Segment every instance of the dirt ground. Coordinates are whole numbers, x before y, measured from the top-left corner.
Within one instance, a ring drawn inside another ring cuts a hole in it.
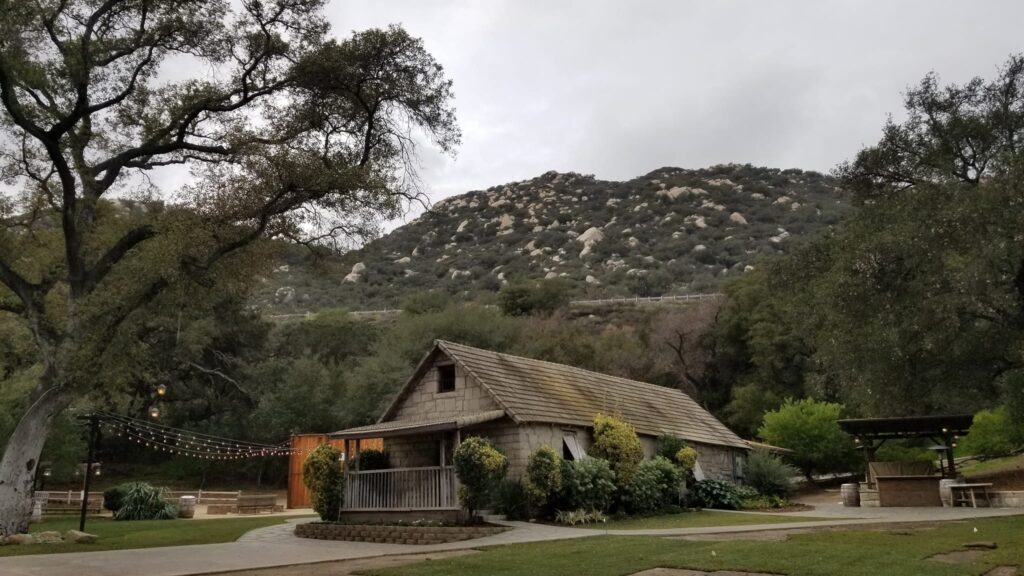
[[[369,570],[399,566],[422,561],[446,558],[476,553],[478,552],[474,550],[457,550],[453,551],[400,555],[308,564],[252,570],[214,573],[218,576],[345,576],[359,574]]]

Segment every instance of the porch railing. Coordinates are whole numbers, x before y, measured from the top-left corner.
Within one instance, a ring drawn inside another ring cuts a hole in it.
[[[458,508],[455,486],[455,475],[453,467],[441,467],[402,468],[355,472],[346,473],[344,510],[357,511],[445,510]]]

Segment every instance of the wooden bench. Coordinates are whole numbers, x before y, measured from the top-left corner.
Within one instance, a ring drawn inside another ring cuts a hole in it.
[[[952,484],[949,486],[951,493],[951,503],[952,507],[956,507],[960,505],[966,506],[969,504],[972,508],[977,508],[978,493],[984,498],[987,507],[991,507],[991,496],[989,490],[993,485],[992,483],[966,483],[964,484]]]
[[[275,510],[277,498],[275,494],[257,494],[253,495],[241,495],[237,496],[236,511],[237,514],[257,514],[263,512],[268,512],[273,513]]]

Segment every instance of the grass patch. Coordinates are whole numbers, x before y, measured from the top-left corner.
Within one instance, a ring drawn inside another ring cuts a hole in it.
[[[982,461],[959,470],[966,477],[989,474],[1014,470],[1024,468],[1024,455],[1011,456]]]
[[[79,552],[231,542],[250,530],[284,523],[288,518],[278,517],[241,518],[189,520],[185,519],[142,521],[114,521],[108,518],[91,518],[87,520],[86,531],[101,537],[97,542],[90,544],[74,544],[68,543],[0,546],[0,557],[37,554]],[[61,532],[78,528],[78,518],[64,517],[44,520],[31,525],[30,532],[38,532],[51,530]]]
[[[813,521],[827,519],[814,517],[797,517],[767,514],[734,513],[708,510],[634,518],[627,518],[619,520],[611,519],[606,523],[600,524],[585,524],[577,527],[601,530],[627,530],[688,528],[766,524]]]
[[[784,542],[733,541],[699,542],[646,536],[606,536],[485,548],[481,553],[373,571],[374,576],[553,576],[565,574],[586,574],[590,576],[621,576],[656,567],[705,570],[736,570],[785,574],[789,576],[916,576],[976,576],[997,565],[1024,565],[1024,517],[1018,516],[934,524],[914,529],[886,530],[851,529],[792,535]],[[999,546],[974,562],[963,564],[946,564],[926,559],[934,554],[961,549],[963,544],[980,540],[995,541]]]

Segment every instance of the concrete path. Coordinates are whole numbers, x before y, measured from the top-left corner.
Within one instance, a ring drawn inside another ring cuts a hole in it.
[[[0,558],[0,576],[180,576],[392,555],[476,548],[485,546],[597,536],[603,534],[673,536],[731,533],[887,523],[930,522],[1022,514],[1024,510],[1005,509],[929,508],[865,508],[843,509],[839,506],[820,505],[812,512],[786,514],[795,517],[826,517],[830,519],[799,522],[716,527],[646,530],[612,530],[580,529],[521,522],[503,523],[514,529],[496,535],[469,541],[425,546],[311,540],[294,537],[294,523],[310,520],[291,520],[286,524],[251,531],[232,543],[111,551],[41,555]]]

